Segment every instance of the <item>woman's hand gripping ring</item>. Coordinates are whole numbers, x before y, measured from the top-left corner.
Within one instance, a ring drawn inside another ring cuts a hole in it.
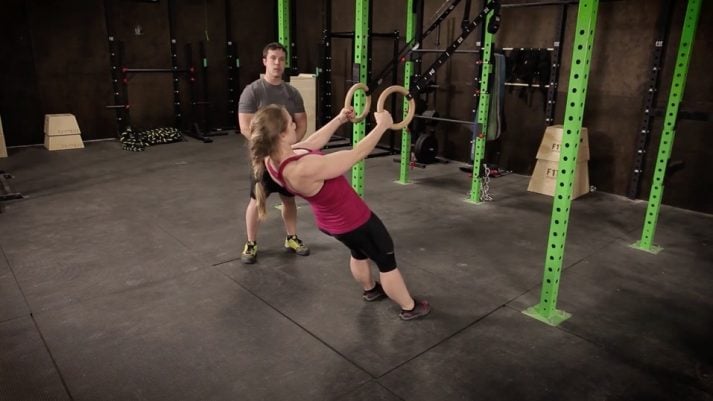
[[[399,93],[406,97],[409,93],[407,89],[401,86],[397,85],[392,85],[394,86],[387,87],[381,94],[378,99],[377,104],[377,112],[384,111],[384,105],[386,100],[388,96],[396,92]],[[394,130],[399,130],[404,128],[410,123],[414,116],[416,107],[415,106],[415,102],[413,98],[410,98],[408,104],[408,109],[407,114],[402,121],[398,123],[394,123],[390,128]]]
[[[349,89],[345,97],[344,107],[347,108],[351,106],[353,97],[355,92],[359,89],[363,90],[366,94],[368,92],[368,86],[362,83],[356,83]],[[352,122],[357,123],[363,121],[369,113],[371,105],[371,95],[366,95],[365,100],[365,104],[361,114],[360,114],[353,119]]]

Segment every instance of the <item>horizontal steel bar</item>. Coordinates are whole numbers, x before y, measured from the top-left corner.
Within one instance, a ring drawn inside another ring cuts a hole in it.
[[[505,82],[504,85],[507,86],[514,86],[529,87],[533,87],[537,88],[538,87],[542,87],[549,88],[550,85],[546,85],[542,86],[539,84],[533,84],[521,83],[517,83]]]
[[[354,37],[354,31],[349,31],[347,32],[336,32],[328,33],[328,36],[334,38],[350,38]],[[380,38],[395,38],[401,35],[397,32],[384,33],[372,32],[369,36]]]
[[[524,50],[541,50],[554,51],[554,48],[534,48],[512,47],[506,47],[504,48],[500,48],[499,50],[508,51],[517,50],[515,49]]]
[[[412,51],[415,53],[438,53],[438,54],[442,53],[446,50],[444,49],[417,49]],[[482,51],[478,49],[474,50],[460,49],[462,50],[455,50],[454,54],[455,53],[463,53],[474,54],[479,53]]]
[[[501,4],[501,8],[514,8],[529,7],[557,5],[568,5],[579,4],[579,0],[564,0],[558,1],[552,0],[554,1],[542,1],[515,3],[507,3]],[[624,1],[622,0],[601,0],[603,2]]]
[[[476,122],[463,120],[454,119],[439,117],[432,117],[419,115],[415,115],[414,118],[417,118],[427,120],[434,120],[461,124],[468,125],[474,125],[478,124]]]
[[[713,113],[709,112],[705,112],[685,110],[679,110],[677,117],[680,120],[708,121],[713,121]],[[659,117],[665,115],[665,110],[661,109],[655,109],[653,116]]]
[[[510,8],[531,7],[541,6],[560,5],[564,5],[577,4],[580,2],[576,0],[565,0],[561,1],[541,1],[526,3],[505,3],[501,4],[501,8]]]
[[[173,69],[169,68],[167,69],[159,68],[161,69],[141,68],[124,68],[120,71],[128,73],[183,73],[190,72],[190,70],[180,69]]]

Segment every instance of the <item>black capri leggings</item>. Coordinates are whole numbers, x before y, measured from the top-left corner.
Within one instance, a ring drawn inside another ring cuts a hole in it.
[[[385,226],[375,213],[372,212],[370,219],[364,224],[353,231],[343,234],[331,234],[323,230],[327,234],[334,237],[348,247],[351,251],[351,256],[358,260],[370,259],[375,262],[380,272],[385,273],[393,270],[397,267],[395,258],[393,241]]]

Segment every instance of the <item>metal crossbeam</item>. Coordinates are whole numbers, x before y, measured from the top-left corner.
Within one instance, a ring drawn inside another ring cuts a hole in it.
[[[467,26],[463,27],[463,31],[426,70],[414,84],[410,90],[410,94],[421,93],[425,91],[433,80],[436,72],[451,56],[462,44],[467,37],[483,22],[487,15],[498,7],[498,1],[489,1],[482,10]]]
[[[498,7],[499,0],[490,0],[485,5],[481,12],[468,24],[464,26],[462,32],[441,54],[432,65],[427,68],[425,74],[421,75],[417,81],[410,88],[410,98],[416,94],[423,93],[434,79],[436,70],[448,60],[462,44],[467,37],[481,24],[489,13]],[[432,30],[427,30],[419,37],[407,42],[407,43],[399,52],[399,57],[395,60],[390,61],[383,70],[376,77],[372,79],[368,86],[370,91],[375,91],[381,84],[386,76],[395,68],[397,63],[406,61],[411,54],[418,50],[421,42]]]

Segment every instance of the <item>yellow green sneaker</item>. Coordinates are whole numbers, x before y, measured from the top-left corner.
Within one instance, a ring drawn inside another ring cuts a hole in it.
[[[247,264],[252,264],[256,262],[257,256],[257,246],[255,241],[247,241],[244,247],[244,249],[241,255],[241,259],[242,263]]]
[[[308,247],[304,245],[302,241],[295,235],[290,235],[286,237],[284,246],[287,251],[295,252],[297,254],[301,256],[306,256],[310,254],[310,251]]]

